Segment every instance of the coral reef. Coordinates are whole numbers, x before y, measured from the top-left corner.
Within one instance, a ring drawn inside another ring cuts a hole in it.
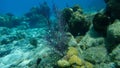
[[[93,26],[96,31],[100,33],[106,34],[107,28],[108,26],[111,22],[111,18],[106,15],[103,13],[97,13],[94,17],[93,22]]]
[[[66,38],[68,39],[67,44],[69,47],[73,46],[71,47],[77,46],[77,42],[75,38],[74,39],[74,35],[73,37],[71,33],[67,33],[67,35],[70,35]]]
[[[117,46],[117,47],[113,49],[112,53],[109,55],[111,55],[113,60],[115,61],[113,62],[116,62],[118,67],[120,67],[120,52],[119,54],[120,50],[120,44],[118,45]]]
[[[120,19],[120,13],[119,15],[120,10],[119,5],[120,7],[120,1],[118,0],[108,0],[107,3],[107,10],[112,13],[110,14],[112,17]]]
[[[10,14],[0,15],[0,26],[2,27],[6,27],[10,28],[15,27],[21,24],[20,23],[22,20],[19,18],[9,13]]]
[[[32,28],[36,28],[37,26],[37,28],[44,27],[48,25],[50,25],[48,21],[49,21],[50,15],[50,9],[48,5],[47,6],[47,2],[43,2],[43,3],[36,7],[32,7],[29,12],[24,15],[23,19],[28,22],[30,27]]]
[[[96,64],[94,68],[117,68],[115,63],[109,62],[111,63],[104,63]]]
[[[109,26],[107,30],[107,37],[108,41],[112,44],[115,44],[120,43],[120,26],[119,28],[120,24],[120,21],[119,20],[115,20],[112,25]]]
[[[75,5],[75,6],[71,8],[67,8],[63,10],[62,14],[63,18],[68,25],[68,32],[69,30],[72,34],[72,35],[76,36],[80,34],[80,35],[84,35],[88,30],[90,25],[90,22],[87,22],[85,19],[85,15],[83,13],[82,9],[77,5]]]
[[[47,18],[41,14],[42,13],[36,12],[41,8],[34,7],[32,8],[31,9],[29,12],[24,15],[23,19],[28,22],[30,27],[33,28],[37,27],[37,28],[46,26],[47,22]]]
[[[99,13],[96,14],[93,20],[93,25],[94,29],[100,33],[103,33],[106,37],[106,31],[109,25],[113,23],[115,19],[120,19],[120,13],[119,15],[120,7],[119,9],[120,4],[119,6],[120,2],[120,1],[116,0],[105,0],[106,4],[107,4],[105,9]]]
[[[79,5],[74,5],[76,6],[66,8],[61,11],[60,17],[53,22],[50,21],[50,9],[46,2],[42,3],[38,7],[34,7],[27,13],[22,17],[17,17],[9,13],[4,15],[0,15],[0,67],[3,68],[120,68],[120,16],[119,12],[120,10],[119,5],[120,7],[120,1],[118,0],[104,0],[107,5],[106,6],[103,10],[92,14],[85,14]],[[66,26],[68,28],[65,30]]]
[[[107,56],[107,51],[105,47],[102,47],[98,46],[96,47],[91,47],[87,49],[83,52],[83,56],[85,60],[87,60],[92,63],[97,64],[95,63],[105,62],[109,60],[109,56]]]

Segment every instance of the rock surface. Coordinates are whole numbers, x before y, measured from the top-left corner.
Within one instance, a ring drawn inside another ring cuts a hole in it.
[[[117,44],[115,43],[120,43],[120,21],[119,20],[115,20],[113,24],[108,27],[107,34],[108,41],[110,41],[112,43]]]
[[[37,58],[41,58],[42,59],[46,57],[47,59],[47,54],[48,56],[49,52],[47,52],[52,50],[48,47],[47,46],[46,41],[43,39],[46,33],[45,29],[43,28],[28,29],[26,30],[19,30],[14,28],[12,29],[6,29],[6,31],[11,31],[7,34],[8,33],[4,34],[3,32],[0,33],[1,37],[0,40],[1,38],[0,43],[1,41],[0,48],[0,67],[5,68],[9,68],[14,67],[18,68],[31,67],[30,63],[32,62],[36,63],[37,59]],[[36,38],[38,40],[38,44],[37,47],[34,46],[30,44],[29,39],[31,38]],[[5,38],[4,41],[4,43],[2,37]],[[2,29],[4,30],[5,28],[1,28],[2,31]]]

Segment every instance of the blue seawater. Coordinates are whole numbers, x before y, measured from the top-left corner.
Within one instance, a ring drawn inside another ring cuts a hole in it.
[[[0,0],[0,11],[1,15],[3,13],[9,13],[7,12],[11,13],[16,14],[14,15],[20,16],[29,11],[30,8],[34,6],[39,6],[39,4],[45,1],[47,2],[50,8],[52,8],[53,1],[59,9],[62,9],[66,7],[67,6],[71,7],[72,6],[76,4],[79,4],[83,9],[83,10],[88,11],[92,11],[96,10],[94,11],[102,9],[106,6],[105,5],[104,0],[96,0],[98,1],[94,0],[59,0],[61,1],[55,0],[11,0],[13,1],[7,0]]]

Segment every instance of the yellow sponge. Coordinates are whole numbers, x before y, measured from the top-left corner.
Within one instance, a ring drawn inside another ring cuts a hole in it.
[[[74,55],[70,57],[69,61],[70,65],[75,64],[79,66],[83,65],[83,60],[78,57],[79,56]]]
[[[57,63],[59,67],[66,67],[70,66],[69,62],[66,60],[62,59],[57,62]]]
[[[86,68],[93,68],[93,64],[92,64],[89,62],[85,61],[85,64]]]
[[[69,56],[76,55],[77,57],[78,53],[78,50],[74,47],[69,47],[68,50],[67,55]]]

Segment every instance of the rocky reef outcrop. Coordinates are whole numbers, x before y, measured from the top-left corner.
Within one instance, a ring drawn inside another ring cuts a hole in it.
[[[74,7],[64,9],[62,12],[62,16],[65,21],[65,24],[66,22],[68,26],[68,30],[71,34],[75,36],[80,35],[86,35],[84,34],[88,31],[90,24],[90,22],[86,21],[85,17],[86,17],[83,13],[83,12],[79,5],[75,5]]]
[[[69,45],[71,44],[73,45],[74,43],[74,46],[73,46],[76,50],[72,51],[71,53],[76,55],[76,53],[79,58],[81,62],[80,66],[85,66],[83,65],[82,65],[82,61],[86,61],[90,63],[92,66],[92,68],[119,68],[120,66],[120,62],[119,57],[120,59],[119,53],[120,55],[119,50],[120,52],[119,46],[120,42],[119,39],[120,41],[119,33],[120,33],[119,29],[120,25],[118,24],[120,24],[119,17],[120,17],[119,10],[120,9],[119,6],[120,1],[116,0],[105,0],[106,6],[106,8],[101,11],[100,11],[93,15],[92,23],[89,30],[87,31],[85,35],[81,37],[81,35],[79,35],[75,36],[73,32],[73,36],[75,37],[70,38],[75,41],[77,42],[72,42],[70,43],[69,41]],[[75,65],[70,64],[68,56],[69,57],[71,56],[69,56],[64,55],[66,56],[64,57],[59,61],[65,60],[68,64],[68,65],[64,67],[75,66],[80,65],[75,61],[73,62],[77,64]],[[70,24],[70,21],[73,23],[73,22],[77,22],[76,20],[74,21],[75,20],[71,21],[74,18],[74,19],[78,19],[74,16],[78,16],[77,15],[73,16],[73,18],[72,17],[72,13],[75,14],[78,12],[71,11],[71,18],[68,18],[71,20],[68,21]],[[83,20],[82,17],[79,16],[79,14],[78,14],[79,18]],[[78,37],[80,37],[80,39],[78,42]],[[66,54],[68,54],[69,50],[69,48],[67,53],[66,51]],[[62,67],[59,64],[58,62],[58,66]],[[79,67],[77,68],[81,68],[83,67]],[[77,49],[78,53],[76,52]],[[71,46],[67,46],[70,47],[71,47]],[[67,60],[66,58],[67,56]],[[61,61],[60,63],[62,63]],[[85,67],[87,68],[87,66]],[[84,19],[84,16],[83,17]],[[72,32],[71,33],[72,35]]]
[[[21,24],[20,23],[22,20],[19,18],[13,15],[13,14],[8,13],[4,15],[0,15],[0,27],[5,27],[12,28],[17,26]]]

